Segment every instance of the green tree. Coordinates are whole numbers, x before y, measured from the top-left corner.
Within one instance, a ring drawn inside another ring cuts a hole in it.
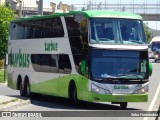
[[[11,8],[6,6],[5,4],[1,5],[0,6],[0,60],[4,58],[5,58],[6,52],[7,54],[8,46],[8,39],[9,31],[10,21],[14,19],[15,19],[15,14],[13,10],[11,10]]]
[[[151,37],[151,32],[149,30],[148,24],[144,24],[144,28],[146,36],[148,42],[150,42],[152,38]]]

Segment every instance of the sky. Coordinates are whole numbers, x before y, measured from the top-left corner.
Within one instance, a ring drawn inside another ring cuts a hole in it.
[[[134,4],[132,3],[137,4],[142,4],[142,8],[143,6],[143,4],[149,4],[147,5],[151,4],[155,4],[159,5],[159,8],[160,6],[160,0],[47,0],[43,0],[43,3],[44,7],[48,7],[46,8],[50,7],[50,2],[56,3],[56,5],[58,5],[60,1],[62,1],[62,3],[70,5],[73,4],[87,4],[87,2],[92,1],[97,4],[101,2],[102,2],[103,5],[105,2],[106,1],[106,3],[111,4],[121,4],[119,3],[124,4]],[[160,30],[160,21],[144,21],[145,24],[147,22],[149,27],[153,29]],[[37,0],[32,0],[35,1]],[[160,12],[160,8],[159,9]]]

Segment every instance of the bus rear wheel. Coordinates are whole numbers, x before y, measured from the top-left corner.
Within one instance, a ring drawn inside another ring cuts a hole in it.
[[[120,103],[121,110],[122,109],[126,109],[127,107],[127,102],[124,102]]]
[[[24,87],[22,83],[20,83],[20,88],[19,86],[20,90],[20,95],[22,96],[26,96],[25,85]]]
[[[29,81],[27,79],[26,86],[26,96],[31,98],[32,97],[32,93],[31,93]]]

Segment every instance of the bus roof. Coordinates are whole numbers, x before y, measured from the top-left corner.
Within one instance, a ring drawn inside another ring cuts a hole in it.
[[[78,14],[83,14],[87,16],[89,18],[95,17],[99,17],[114,18],[119,18],[134,19],[138,19],[142,20],[142,17],[140,15],[136,14],[129,13],[125,12],[114,11],[104,10],[90,10],[86,11],[71,11],[68,13],[57,13],[49,15],[44,15],[42,16],[40,15],[29,17],[20,18],[13,21],[16,22],[24,21],[35,20],[42,19],[51,18],[59,16],[66,16]]]
[[[153,38],[150,43],[155,42],[160,42],[160,36],[157,36]]]

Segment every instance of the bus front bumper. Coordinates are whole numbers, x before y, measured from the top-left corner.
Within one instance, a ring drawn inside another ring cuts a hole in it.
[[[91,92],[89,94],[89,101],[94,102],[147,102],[148,100],[148,93],[144,94],[99,94]]]

